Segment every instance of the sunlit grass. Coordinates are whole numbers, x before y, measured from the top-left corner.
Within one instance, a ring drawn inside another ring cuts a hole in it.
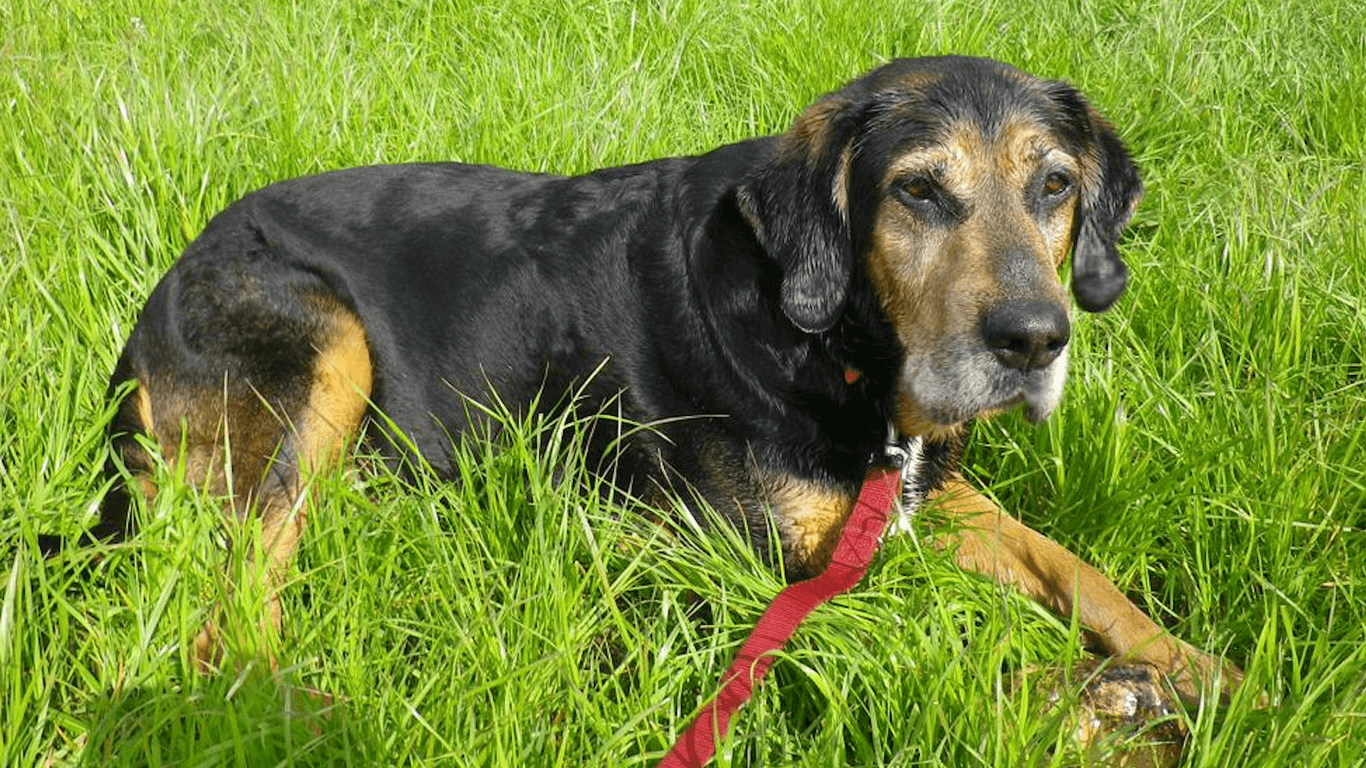
[[[286,601],[287,629],[277,675],[239,652],[216,677],[196,675],[187,644],[215,609],[250,647],[261,594],[225,585],[250,567],[222,549],[216,507],[169,478],[132,542],[44,563],[30,546],[36,533],[81,531],[101,493],[105,378],[142,302],[166,267],[215,212],[246,191],[283,177],[363,163],[453,159],[564,173],[698,150],[783,128],[813,98],[891,56],[954,52],[992,56],[1078,85],[1118,125],[1143,169],[1148,192],[1124,244],[1133,286],[1113,312],[1079,321],[1067,403],[1039,429],[1010,416],[979,428],[966,467],[1008,508],[1094,562],[1179,636],[1238,661],[1274,706],[1192,710],[1189,766],[1355,765],[1366,728],[1366,224],[1366,50],[1359,3],[1103,3],[697,2],[316,3],[276,8],[172,0],[108,3],[16,1],[0,8],[0,589],[0,765],[652,765],[697,708],[780,582],[735,536],[672,531],[592,493],[565,423],[515,423],[497,445],[472,444],[460,456],[463,485],[401,482],[372,462],[322,478]],[[814,614],[736,723],[718,765],[1014,765],[1065,762],[1065,723],[1004,694],[1012,675],[1032,664],[1066,664],[1081,655],[1076,627],[955,568],[941,554],[902,537],[888,542],[863,586]]]

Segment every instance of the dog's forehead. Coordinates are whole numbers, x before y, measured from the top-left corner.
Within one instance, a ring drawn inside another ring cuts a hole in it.
[[[1052,96],[1055,84],[990,60],[952,58],[945,60],[913,60],[901,66],[890,65],[874,72],[860,84],[866,114],[853,141],[858,164],[882,171],[863,178],[889,180],[900,174],[933,172],[937,168],[966,170],[976,166],[989,166],[1000,172],[1015,167],[1035,167],[1046,159],[1067,166],[1077,166],[1084,144],[1064,107]]]
[[[1048,82],[1006,64],[988,59],[954,56],[897,60],[872,71],[851,85],[867,94],[882,94],[884,99],[892,101],[920,102],[938,106],[948,112],[965,118],[971,113],[989,117],[994,108],[1023,97],[1042,95]]]
[[[1043,165],[1079,170],[1079,158],[1067,150],[1052,132],[1035,120],[1023,116],[1006,121],[990,133],[977,124],[963,123],[949,126],[928,139],[918,134],[894,146],[891,154],[876,161],[885,169],[882,179],[886,183],[912,176],[928,176],[942,181],[958,178],[968,186],[976,186],[975,177],[990,176],[1006,180],[1023,181]]]
[[[1059,145],[1063,143],[1064,116],[1059,106],[1049,95],[1045,82],[1013,69],[997,71],[974,69],[960,72],[936,73],[913,72],[896,79],[870,94],[864,141],[887,144],[899,151],[964,142],[969,138],[992,142],[1009,141],[1041,151],[1042,145]]]

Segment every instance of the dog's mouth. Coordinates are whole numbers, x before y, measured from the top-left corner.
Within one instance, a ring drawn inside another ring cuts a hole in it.
[[[1015,396],[1002,403],[994,412],[1002,412],[1017,406],[1022,406],[1025,419],[1032,424],[1040,423],[1050,415],[1057,406],[1057,402],[1047,397],[1045,392],[1041,392],[1037,389],[1027,389],[1021,391]]]
[[[925,404],[922,409],[926,417],[936,425],[942,427],[953,427],[973,419],[988,417],[1005,412],[1017,406],[1022,406],[1025,419],[1033,424],[1043,421],[1051,414],[1056,405],[1034,392],[1021,389],[999,400],[980,403],[968,402],[958,402],[941,405]]]
[[[1057,358],[1044,367],[1024,371],[1003,366],[988,352],[909,359],[903,369],[901,401],[898,406],[897,427],[902,435],[911,435],[956,427],[969,420],[988,416],[1023,405],[1025,419],[1031,423],[1039,423],[1048,417],[1060,402],[1066,375],[1068,356],[1065,348]]]

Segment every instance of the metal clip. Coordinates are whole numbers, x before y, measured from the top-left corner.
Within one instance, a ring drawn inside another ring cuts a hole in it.
[[[923,467],[923,440],[919,436],[903,440],[898,438],[893,427],[889,426],[888,438],[883,450],[886,460],[899,470],[902,489],[897,507],[897,517],[889,526],[888,533],[892,534],[912,532],[912,520],[925,494],[922,477]]]

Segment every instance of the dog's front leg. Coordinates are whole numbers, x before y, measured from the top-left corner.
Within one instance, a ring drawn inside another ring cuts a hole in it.
[[[953,551],[958,566],[976,572],[1014,586],[1063,617],[1076,614],[1082,625],[1096,636],[1106,651],[1117,658],[1151,664],[1166,674],[1184,701],[1198,703],[1203,685],[1222,685],[1222,699],[1241,683],[1242,673],[1237,667],[1220,660],[1172,636],[1124,596],[1111,581],[1062,546],[1017,521],[960,478],[955,478],[930,497],[938,509],[948,514],[949,520],[943,531],[936,532],[935,545]]]

